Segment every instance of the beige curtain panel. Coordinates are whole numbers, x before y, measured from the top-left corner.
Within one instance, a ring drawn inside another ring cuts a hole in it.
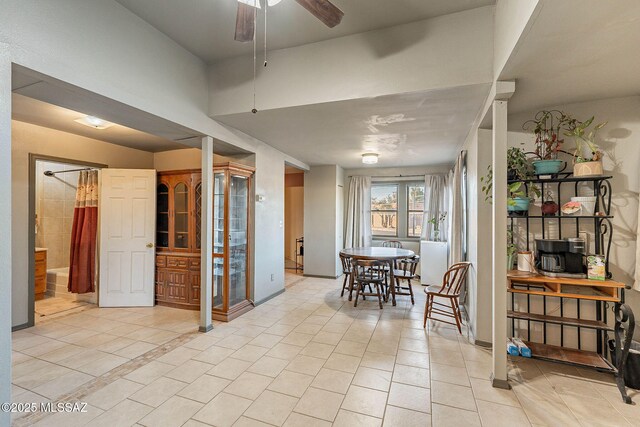
[[[366,247],[371,246],[371,177],[365,176],[352,176],[350,181],[347,205],[347,217],[344,238],[344,248],[359,247]]]

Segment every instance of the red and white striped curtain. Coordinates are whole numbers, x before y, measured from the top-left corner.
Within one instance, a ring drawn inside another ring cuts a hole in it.
[[[98,192],[98,172],[94,170],[80,171],[77,189],[70,248],[70,263],[68,288],[69,292],[81,294],[95,291],[96,264]]]

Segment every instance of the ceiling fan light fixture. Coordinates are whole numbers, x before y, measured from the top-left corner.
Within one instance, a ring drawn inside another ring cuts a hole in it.
[[[258,9],[261,9],[260,0],[236,0],[239,2]]]
[[[374,164],[378,163],[378,159],[379,155],[376,153],[365,153],[363,154],[362,155],[362,163],[365,164]]]

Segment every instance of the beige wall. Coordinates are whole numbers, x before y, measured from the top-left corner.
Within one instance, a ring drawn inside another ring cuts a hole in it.
[[[304,230],[304,173],[297,173],[295,174],[289,174],[285,175],[285,258],[295,261],[296,247],[296,239],[303,236]]]
[[[181,149],[155,153],[153,155],[154,168],[159,171],[181,170],[188,169],[201,169],[201,151],[198,147]],[[246,154],[230,156],[223,156],[214,153],[214,163],[233,162],[253,166],[255,162],[255,155],[251,154]],[[215,142],[214,144],[214,152],[215,150]]]
[[[12,230],[12,265],[13,269],[12,292],[12,326],[28,323],[28,264],[29,256],[28,241],[29,231],[28,227],[29,191],[29,154],[31,153],[94,163],[106,164],[110,167],[123,168],[153,168],[153,154],[146,152],[123,147],[92,139],[21,122],[12,121]]]

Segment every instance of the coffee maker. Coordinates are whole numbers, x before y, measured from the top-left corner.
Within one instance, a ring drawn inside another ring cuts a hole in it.
[[[586,249],[585,240],[581,238],[570,238],[566,239],[535,239],[537,252],[536,267],[540,274],[551,277],[586,278],[586,268],[585,261]]]

